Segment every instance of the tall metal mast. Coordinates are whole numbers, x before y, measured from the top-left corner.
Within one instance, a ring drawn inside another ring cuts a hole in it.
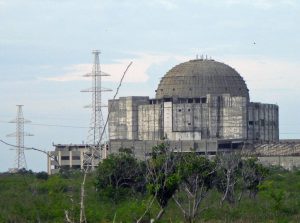
[[[107,106],[102,104],[102,92],[112,91],[109,89],[102,87],[102,76],[111,76],[101,71],[100,63],[99,58],[100,51],[98,50],[91,51],[94,55],[94,61],[93,65],[92,72],[85,75],[83,75],[87,77],[91,77],[92,81],[92,87],[81,92],[88,92],[92,93],[92,104],[85,107],[91,108],[92,112],[91,113],[90,125],[88,133],[87,141],[89,148],[89,152],[84,153],[84,167],[94,169],[94,167],[98,165],[98,163],[102,157],[102,153],[101,148],[102,141],[101,136],[103,135],[104,127],[104,120],[103,115],[102,108]]]
[[[25,168],[26,170],[27,167],[24,150],[24,136],[33,136],[32,134],[24,132],[24,124],[26,123],[30,123],[31,121],[24,119],[22,109],[23,105],[17,105],[17,118],[9,122],[12,123],[16,123],[16,132],[11,134],[7,135],[7,137],[15,137],[16,139],[16,148],[13,148],[16,150],[16,154],[14,167],[14,171],[17,171],[23,168]]]

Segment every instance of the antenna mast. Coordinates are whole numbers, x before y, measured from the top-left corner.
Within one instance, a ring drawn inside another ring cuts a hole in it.
[[[14,167],[11,171],[16,172],[21,169],[24,168],[26,169],[27,167],[24,150],[24,136],[33,136],[32,134],[24,132],[24,124],[26,123],[30,123],[31,121],[24,119],[22,109],[23,105],[17,105],[17,118],[9,122],[12,123],[16,123],[16,132],[11,134],[7,135],[7,137],[15,137],[16,139],[16,148],[13,148],[16,150],[16,154]]]
[[[83,76],[87,77],[91,77],[92,81],[92,87],[81,92],[88,92],[92,93],[92,104],[86,107],[92,109],[91,116],[90,125],[88,133],[87,142],[89,148],[88,151],[84,153],[84,158],[83,162],[84,168],[89,168],[94,169],[98,164],[102,157],[101,145],[102,143],[101,135],[104,130],[104,120],[103,116],[102,107],[108,107],[102,104],[102,92],[112,91],[109,89],[102,87],[102,76],[111,76],[101,71],[99,57],[100,51],[98,50],[91,51],[94,55],[94,61],[93,65],[92,72]]]

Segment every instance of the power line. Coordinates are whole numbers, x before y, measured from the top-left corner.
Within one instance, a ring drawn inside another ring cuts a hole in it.
[[[20,148],[23,148],[25,150],[32,150],[44,153],[45,154],[49,157],[54,159],[56,163],[56,165],[60,166],[59,161],[58,161],[56,156],[52,155],[45,150],[39,149],[38,148],[30,147],[23,146]],[[14,147],[18,148],[18,146],[13,144],[11,144],[1,139],[0,138],[0,142],[8,146]]]
[[[41,126],[51,127],[55,127],[70,128],[88,128],[90,127],[83,126],[79,126],[65,125],[53,124],[37,123],[28,123],[28,125]],[[4,123],[11,124],[13,123],[5,121],[0,121],[0,123]]]
[[[34,123],[29,124],[31,125],[40,126],[55,127],[70,128],[90,128],[88,127],[80,126],[76,126],[62,125],[48,124]]]

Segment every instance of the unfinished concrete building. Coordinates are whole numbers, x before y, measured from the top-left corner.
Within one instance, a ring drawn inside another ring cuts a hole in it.
[[[83,168],[87,165],[84,154],[90,153],[90,146],[92,145],[86,144],[52,144],[55,148],[54,152],[53,150],[48,152],[47,161],[47,171],[49,175],[59,173],[60,169],[68,170],[71,169],[76,170],[85,169]],[[106,158],[107,153],[107,145],[103,145],[101,149],[101,155],[99,155],[99,154],[95,156],[95,162],[99,163],[100,161],[100,157],[102,158]]]
[[[274,104],[269,104],[250,102],[249,91],[245,82],[239,73],[229,66],[213,60],[197,59],[182,63],[172,68],[161,80],[156,90],[155,98],[135,96],[129,97],[122,97],[118,99],[109,101],[109,146],[110,152],[118,152],[120,148],[131,148],[139,158],[145,158],[151,151],[152,147],[164,140],[168,142],[173,149],[184,152],[195,150],[200,153],[215,154],[218,150],[235,149],[246,143],[265,142],[275,142],[279,140],[278,106]]]

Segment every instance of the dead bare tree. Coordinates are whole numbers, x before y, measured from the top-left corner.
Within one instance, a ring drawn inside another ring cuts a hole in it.
[[[87,175],[90,171],[90,168],[86,168],[83,173],[83,180],[81,184],[80,205],[80,217],[79,222],[81,223],[85,223],[87,222],[85,214],[85,184]],[[100,138],[95,148],[100,148],[102,143],[103,136],[106,130],[107,124],[110,116],[111,106],[113,106],[113,103],[112,103],[109,108],[108,115],[106,119],[105,124],[102,131]],[[114,95],[113,100],[117,97],[119,90],[123,82],[125,76],[128,70],[132,64],[132,62],[130,62],[123,73],[116,91]]]
[[[87,222],[85,214],[85,186],[87,174],[90,172],[90,168],[86,168],[83,172],[83,180],[81,184],[80,197],[80,217],[79,222],[81,223],[85,223]],[[50,158],[53,158],[56,162],[59,167],[61,167],[58,161],[56,156],[49,154],[47,151],[39,149],[32,147],[21,147],[27,150],[33,150],[41,152],[45,154]],[[123,73],[123,74],[121,78],[115,94],[113,98],[113,101],[117,96],[120,88],[123,82],[125,76],[129,68],[132,64],[132,62],[130,62]],[[108,112],[108,115],[102,132],[99,140],[97,144],[96,148],[100,148],[102,141],[103,136],[106,130],[107,124],[110,116],[110,112]],[[65,210],[65,220],[70,223],[74,223],[73,222],[70,218],[67,210]],[[1,142],[9,146],[16,147],[18,146],[5,142],[6,141],[0,139],[0,143]],[[113,104],[112,102],[111,107]]]
[[[216,160],[218,168],[218,175],[216,183],[218,191],[222,193],[222,197],[220,201],[221,206],[226,199],[230,204],[234,204],[236,201],[236,196],[235,194],[236,190],[236,186],[238,183],[240,179],[239,175],[240,175],[241,155],[239,152],[228,152],[230,153],[225,153],[219,154],[216,158]]]
[[[140,223],[148,212],[149,212],[153,205],[155,200],[156,200],[157,195],[158,191],[158,189],[156,186],[154,189],[154,192],[150,198],[146,205],[146,209],[142,215],[141,215],[139,219],[136,220],[137,223]],[[152,173],[150,172],[154,171],[150,165],[149,161],[144,162],[146,163],[146,169],[147,173]],[[155,174],[151,174],[150,177],[153,176],[157,175]],[[148,181],[149,183],[149,178]]]

